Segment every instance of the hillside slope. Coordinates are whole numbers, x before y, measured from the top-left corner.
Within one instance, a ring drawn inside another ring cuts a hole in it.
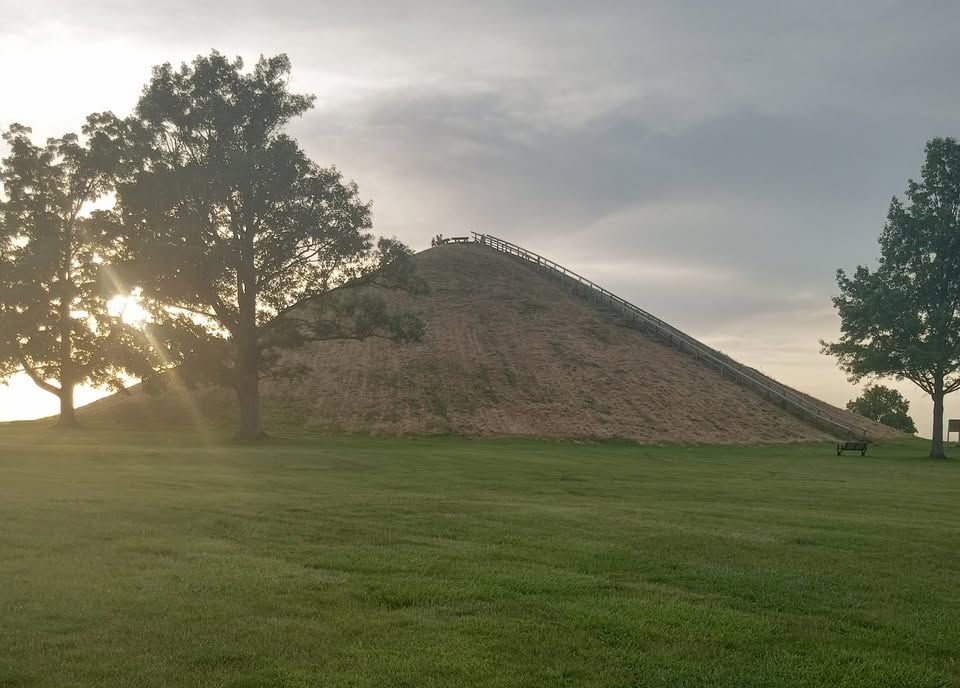
[[[431,294],[415,298],[396,293],[391,299],[419,313],[429,328],[423,342],[401,345],[379,340],[317,343],[289,355],[307,365],[310,373],[293,382],[264,382],[263,402],[267,427],[398,434],[454,433],[479,436],[518,435],[563,438],[620,437],[645,442],[689,441],[735,443],[822,440],[830,437],[679,352],[620,322],[615,315],[564,291],[557,284],[507,257],[476,245],[446,245],[417,255],[418,268],[431,285]],[[222,419],[230,417],[234,403],[226,390],[171,391],[157,398],[136,391],[97,402],[81,412],[90,421],[142,426]]]

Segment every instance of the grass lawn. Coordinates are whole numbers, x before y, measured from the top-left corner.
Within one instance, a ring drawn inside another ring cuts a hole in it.
[[[837,458],[828,445],[754,448],[558,444],[533,441],[311,437],[277,440],[252,448],[190,436],[82,432],[63,436],[34,426],[0,426],[0,686],[289,686],[730,686],[930,687],[960,685],[960,461],[931,462],[922,443],[878,447],[868,455]]]

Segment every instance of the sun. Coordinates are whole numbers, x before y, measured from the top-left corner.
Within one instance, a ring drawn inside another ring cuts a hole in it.
[[[135,291],[127,295],[117,295],[110,299],[107,305],[109,314],[114,317],[120,317],[124,323],[131,324],[140,324],[148,318],[148,312],[142,307],[140,302],[139,293]]]

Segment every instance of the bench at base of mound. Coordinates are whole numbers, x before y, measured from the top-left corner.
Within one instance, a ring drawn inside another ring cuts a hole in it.
[[[837,457],[846,451],[859,451],[863,457],[866,454],[868,446],[868,442],[858,441],[845,441],[847,442],[838,443],[836,446]]]

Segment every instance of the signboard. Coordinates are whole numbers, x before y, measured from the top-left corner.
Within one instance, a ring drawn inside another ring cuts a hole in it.
[[[947,436],[947,441],[949,441],[951,434],[956,433],[958,434],[958,443],[960,443],[960,419],[948,419]]]

